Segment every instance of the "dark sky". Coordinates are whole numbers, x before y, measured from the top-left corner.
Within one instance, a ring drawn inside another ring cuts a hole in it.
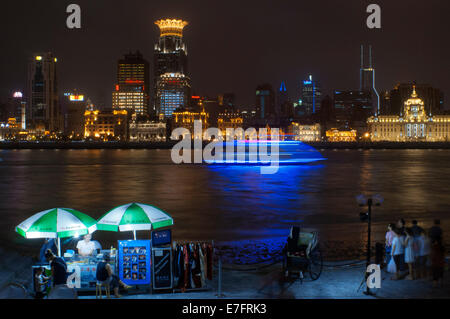
[[[298,98],[301,81],[310,73],[321,82],[325,93],[331,93],[333,89],[357,89],[359,81],[359,44],[372,44],[377,76],[377,89],[391,89],[397,82],[414,81],[430,84],[444,91],[446,108],[450,108],[450,36],[450,1],[385,0],[319,0],[311,1],[296,0],[260,1],[246,0],[209,1],[147,0],[39,0],[27,1],[2,1],[0,9],[0,42],[0,100],[4,100],[13,90],[26,88],[27,59],[35,52],[52,51],[58,57],[60,90],[76,88],[86,93],[96,103],[110,104],[118,59],[129,50],[139,49],[151,63],[153,56],[153,46],[159,34],[158,28],[153,22],[160,18],[176,17],[190,21],[184,33],[188,51],[189,66],[194,90],[197,94],[214,95],[223,92],[235,92],[239,106],[253,105],[255,87],[266,81],[278,86],[281,80],[285,80],[291,97]],[[382,9],[382,30],[370,30],[365,26],[366,8],[369,3],[378,3]],[[66,28],[66,6],[71,3],[80,4],[82,11],[82,30],[70,30]]]

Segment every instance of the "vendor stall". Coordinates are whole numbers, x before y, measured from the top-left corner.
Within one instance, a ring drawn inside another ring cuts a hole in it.
[[[73,287],[80,291],[95,291],[97,279],[96,278],[97,265],[103,259],[103,255],[106,253],[110,255],[110,259],[109,263],[111,267],[113,273],[116,273],[117,256],[115,250],[101,250],[100,253],[92,256],[81,256],[77,254],[73,254],[73,255],[66,253],[64,257],[67,265],[67,270],[69,274],[74,273],[78,276],[73,276],[73,279],[69,277],[69,281],[73,286]]]

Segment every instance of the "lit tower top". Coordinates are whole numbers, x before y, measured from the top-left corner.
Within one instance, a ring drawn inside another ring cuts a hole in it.
[[[160,37],[167,36],[175,36],[182,37],[183,35],[183,30],[186,25],[188,25],[188,22],[180,19],[163,19],[155,21],[155,23],[160,29]]]
[[[161,19],[154,22],[160,28],[160,35],[158,40],[154,47],[154,66],[155,78],[166,73],[179,73],[187,75],[187,49],[185,44],[183,41],[183,29],[189,23],[180,19]]]

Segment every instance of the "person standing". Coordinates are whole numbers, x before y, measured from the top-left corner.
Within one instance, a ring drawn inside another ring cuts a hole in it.
[[[395,235],[392,242],[392,248],[391,253],[393,258],[396,265],[396,275],[392,279],[396,280],[400,279],[400,273],[403,268],[404,259],[405,253],[404,242],[399,230],[395,228],[394,233]]]
[[[67,270],[67,266],[65,262],[62,258],[58,257],[56,257],[50,249],[48,251],[47,249],[45,256],[49,263],[50,263],[51,271],[52,275],[51,276],[53,284],[53,286],[62,285],[68,284],[67,283],[67,276],[68,278]]]
[[[420,235],[424,230],[423,228],[419,226],[417,220],[413,220],[412,223],[411,232],[412,230],[412,235],[415,237],[419,237]]]
[[[45,292],[48,282],[49,277],[44,276],[44,267],[40,267],[35,270],[34,282],[35,298],[36,299],[43,299],[45,296]]]
[[[403,236],[405,235],[405,224],[406,224],[404,219],[402,218],[401,218],[397,221],[396,226],[396,227],[400,235]]]
[[[405,262],[408,266],[409,274],[407,278],[409,280],[414,280],[415,278],[415,273],[414,264],[415,260],[414,239],[413,233],[411,229],[412,228],[406,228],[405,231],[406,235],[405,242]]]
[[[392,243],[393,240],[395,236],[394,230],[395,226],[393,223],[389,224],[387,229],[388,229],[385,236],[385,247],[386,261],[386,265],[388,265],[391,259]]]
[[[426,278],[428,273],[427,269],[427,265],[430,252],[430,242],[424,230],[422,230],[422,231],[415,241],[417,245],[416,266],[416,272],[417,278]]]
[[[49,249],[55,254],[57,254],[58,249],[57,248],[57,244],[55,239],[53,238],[46,238],[44,241],[43,245],[41,246],[40,253],[40,263],[42,264],[46,264],[47,262],[45,255],[46,251]]]
[[[445,262],[445,255],[444,257],[445,250],[440,240],[434,240],[431,245],[431,267],[432,273],[433,287],[437,287],[440,282],[441,288],[443,285],[443,278]]]
[[[437,219],[435,220],[434,221],[434,225],[430,228],[429,233],[429,235],[431,243],[435,242],[433,241],[438,241],[442,243],[443,234],[440,225],[440,221],[441,220]]]

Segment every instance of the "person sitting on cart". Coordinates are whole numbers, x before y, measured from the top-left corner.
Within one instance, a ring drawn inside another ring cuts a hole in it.
[[[97,265],[96,275],[96,279],[98,284],[109,284],[110,288],[112,288],[116,298],[120,298],[119,291],[120,286],[127,290],[131,287],[122,282],[118,276],[114,274],[111,267],[109,263],[110,261],[110,257],[108,253],[104,253],[102,260]]]
[[[77,248],[78,252],[79,255],[84,257],[93,255],[94,251],[96,250],[96,246],[94,242],[90,240],[92,238],[91,234],[86,234],[83,240],[78,241],[76,248]]]

